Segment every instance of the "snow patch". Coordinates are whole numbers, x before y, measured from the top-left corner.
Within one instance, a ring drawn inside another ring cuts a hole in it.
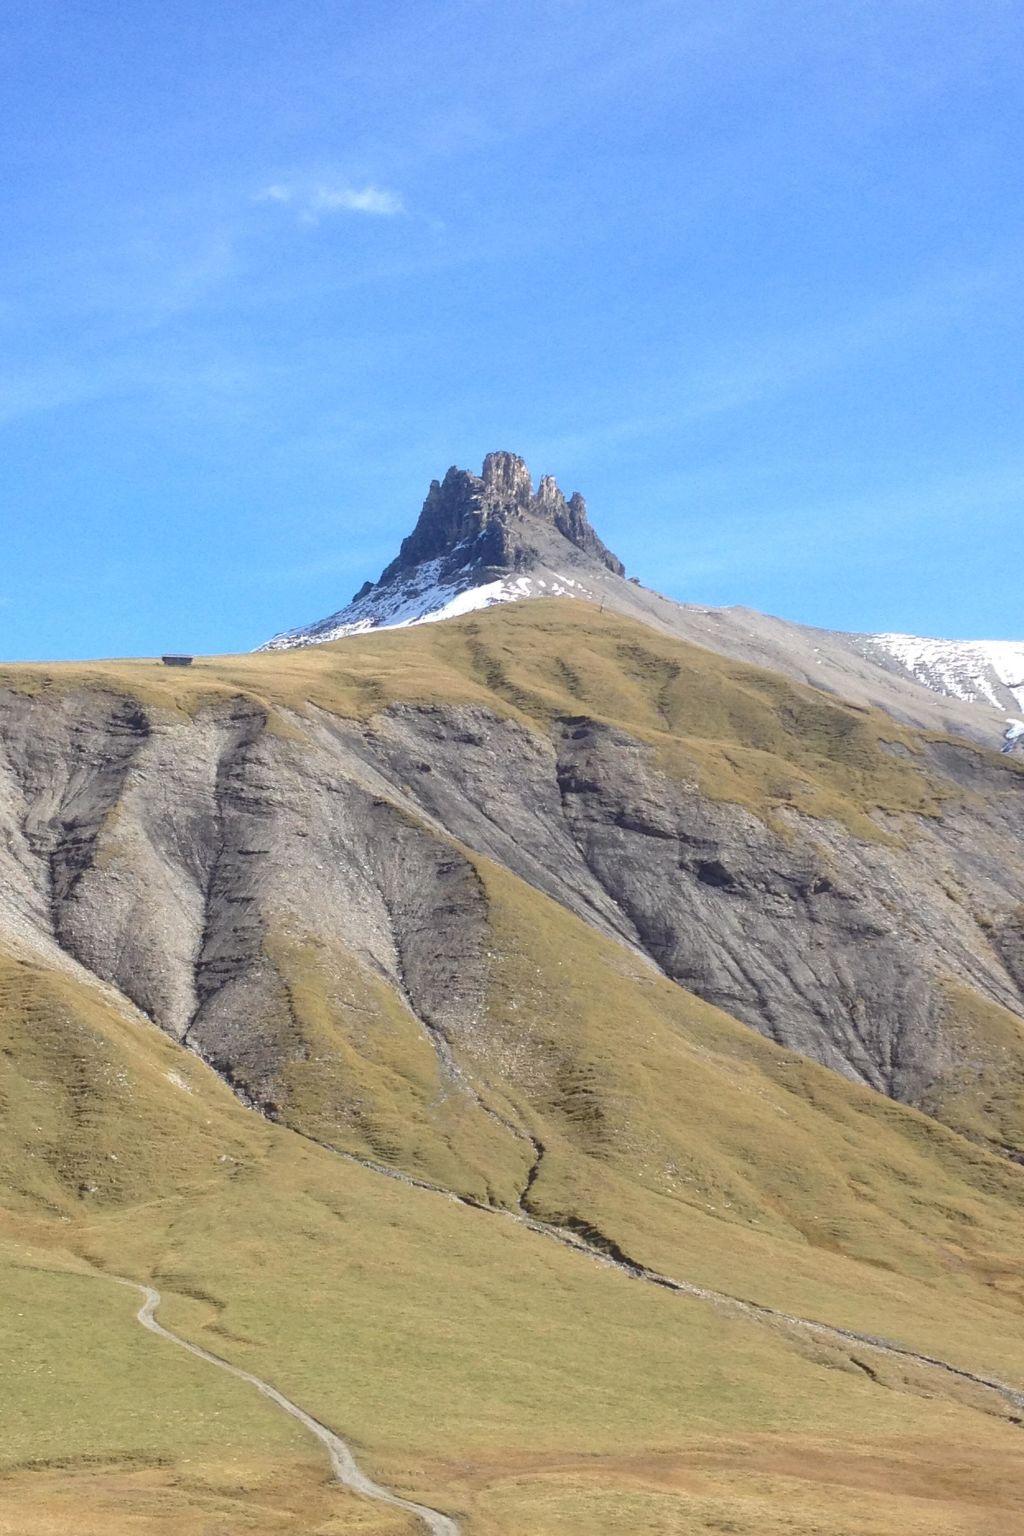
[[[954,641],[892,633],[869,636],[868,651],[879,652],[898,663],[920,682],[934,691],[973,703],[985,703],[1004,711],[1009,701],[1024,711],[1024,642],[1006,641]]]
[[[383,628],[398,628],[446,620],[496,605],[542,596],[592,596],[588,589],[575,580],[555,573],[549,580],[524,575],[504,577],[475,585],[439,581],[440,560],[424,562],[400,581],[384,589],[376,588],[322,622],[276,635],[260,649],[267,651],[319,644]]]

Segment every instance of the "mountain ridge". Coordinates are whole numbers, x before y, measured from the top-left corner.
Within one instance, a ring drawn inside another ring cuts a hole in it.
[[[259,650],[284,650],[331,642],[375,630],[438,622],[497,605],[549,597],[570,597],[589,601],[735,659],[767,667],[852,700],[883,708],[897,719],[924,729],[951,730],[1010,752],[1024,750],[1024,643],[932,641],[905,636],[857,634],[808,627],[739,606],[719,608],[673,600],[626,577],[623,562],[609,551],[591,525],[583,497],[576,491],[567,500],[552,476],[544,475],[534,493],[530,472],[521,457],[504,451],[486,455],[480,477],[452,466],[442,481],[433,480],[415,527],[376,582],[365,582],[346,606],[322,620],[274,635]],[[1019,660],[1019,686],[1014,690],[1008,671]]]
[[[1010,851],[1019,832],[1015,768],[992,771],[983,751],[905,734],[892,721],[584,604],[552,599],[467,615],[451,623],[353,637],[337,645],[205,662],[185,674],[146,664],[9,670],[4,735],[35,796],[43,792],[30,735],[48,718],[59,764],[89,731],[108,741],[97,806],[86,813],[77,787],[66,815],[74,831],[33,832],[32,846],[45,852],[63,932],[104,970],[118,965],[138,1004],[195,1043],[216,1042],[238,1080],[243,1041],[235,1015],[241,972],[257,1011],[281,991],[255,915],[264,883],[290,891],[292,869],[255,858],[264,838],[238,833],[246,850],[206,885],[207,917],[187,923],[139,886],[129,930],[106,907],[128,899],[124,873],[112,886],[99,867],[81,873],[96,827],[123,822],[157,774],[179,775],[158,724],[167,709],[204,722],[184,756],[205,779],[216,772],[219,838],[251,801],[259,824],[263,774],[284,773],[276,740],[313,733],[324,783],[360,785],[381,803],[352,810],[347,837],[370,835],[390,802],[517,872],[616,939],[644,951],[678,982],[756,1027],[872,1086],[917,1101],[929,1088],[928,1043],[947,1007],[942,976],[971,976],[993,1007],[1019,1010],[1012,914],[1024,896]],[[378,902],[384,930],[407,899],[389,862],[378,895],[337,893],[325,910],[346,929],[348,902],[368,911]],[[806,938],[844,955],[846,981],[786,952],[806,924]],[[971,893],[966,910],[950,904],[941,870],[965,836],[974,852],[957,856]],[[906,922],[855,893],[895,883]],[[474,971],[466,965],[432,984],[449,1001],[461,996]],[[458,884],[447,898],[472,927],[472,889]],[[857,1012],[868,996],[879,1036],[866,1044]],[[988,822],[965,825],[972,793],[989,803]],[[908,825],[915,826],[916,864],[897,852]],[[248,1087],[256,1096],[264,1077],[257,1050]],[[965,914],[1000,914],[990,931]],[[107,701],[100,715],[87,702],[93,690]],[[918,934],[918,912],[928,910],[930,933]],[[371,869],[381,854],[365,852],[357,866]],[[9,915],[24,924],[27,894]],[[389,939],[375,961],[388,973]],[[928,885],[918,887],[927,847]],[[384,841],[403,840],[397,821]]]

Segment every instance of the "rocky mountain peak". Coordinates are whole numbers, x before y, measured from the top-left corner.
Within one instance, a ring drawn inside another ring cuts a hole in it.
[[[538,531],[553,529],[578,550],[592,556],[617,575],[624,575],[622,563],[608,550],[589,524],[584,498],[575,491],[568,501],[552,475],[543,476],[534,495],[531,474],[523,458],[505,450],[487,454],[479,476],[452,465],[441,482],[433,481],[414,530],[403,542],[399,555],[383,572],[377,587],[424,561],[450,557],[457,552],[464,564],[510,571],[527,569],[538,554]],[[553,552],[545,547],[543,554],[548,559]]]
[[[439,616],[449,612],[452,601],[472,591],[483,593],[480,606],[537,594],[594,596],[594,584],[625,576],[623,564],[603,543],[589,522],[586,503],[578,491],[567,498],[552,475],[543,475],[534,493],[532,477],[523,458],[506,450],[487,453],[479,475],[455,466],[431,483],[415,526],[378,580],[361,586],[347,608],[311,626],[275,637],[272,647],[314,643],[363,629]],[[475,605],[466,598],[456,611]]]

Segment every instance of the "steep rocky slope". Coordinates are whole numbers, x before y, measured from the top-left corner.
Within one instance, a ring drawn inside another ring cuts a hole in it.
[[[425,1040],[441,1053],[473,1032],[485,983],[483,895],[470,854],[492,859],[652,962],[663,974],[772,1038],[892,1097],[927,1108],[1014,1152],[1024,1152],[1024,1118],[1011,1090],[1024,1066],[1018,1023],[1024,1012],[1015,935],[1024,898],[1024,776],[1014,763],[950,739],[913,736],[886,720],[587,608],[559,602],[502,610],[442,626],[298,654],[214,664],[191,676],[172,714],[148,671],[12,672],[2,706],[6,934],[58,964],[76,963],[116,987],[172,1035],[199,1050],[256,1102],[277,1110],[286,1100],[370,1104],[391,1094],[376,1080],[389,1050],[425,1065]],[[387,1017],[390,1044],[375,1033],[364,1050],[327,1039],[337,1012]],[[422,1116],[414,1077],[402,1086],[406,1130]]]

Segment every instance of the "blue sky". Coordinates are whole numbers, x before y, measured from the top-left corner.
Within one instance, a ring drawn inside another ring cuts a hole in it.
[[[646,0],[274,1],[6,0],[0,25],[5,94],[0,123],[0,655],[15,658],[239,649],[337,608],[393,555],[434,475],[507,447],[586,495],[598,530],[643,580],[685,600],[743,604],[829,627],[1020,638],[1024,534],[1022,134],[1024,13],[1016,0],[830,0],[829,4]]]

